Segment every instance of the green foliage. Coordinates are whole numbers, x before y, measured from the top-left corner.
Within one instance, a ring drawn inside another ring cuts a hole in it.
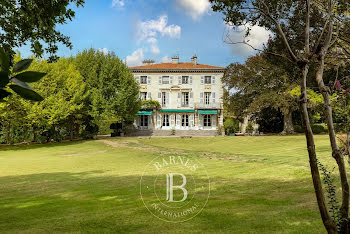
[[[294,131],[297,133],[304,133],[304,129],[299,125],[294,125]]]
[[[0,73],[0,102],[4,101],[4,98],[8,97],[12,94],[6,89],[10,89],[19,95],[23,98],[27,100],[38,101],[42,101],[43,99],[39,94],[32,90],[28,83],[37,82],[46,75],[46,73],[27,71],[23,71],[28,69],[33,61],[32,59],[28,59],[22,60],[15,64],[13,68],[13,72],[17,74],[11,77],[10,74],[10,65],[8,60],[8,56],[2,47],[0,47],[0,62],[1,66]],[[21,71],[23,73],[17,73]]]
[[[56,24],[64,24],[74,18],[75,13],[72,9],[68,8],[72,2],[78,7],[84,5],[84,0],[57,0],[53,1],[33,0],[24,0],[22,1],[8,0],[0,2],[0,29],[0,47],[4,48],[10,59],[15,54],[13,49],[23,46],[29,43],[31,47],[31,51],[37,56],[41,57],[45,53],[51,54],[49,60],[52,61],[57,59],[56,53],[58,49],[57,43],[60,43],[72,49],[72,45],[68,37],[57,31]],[[26,65],[21,64],[17,67],[25,66]]]
[[[142,101],[142,109],[153,109],[160,110],[161,108],[161,106],[159,102],[155,100],[151,100],[153,99],[149,100],[146,100]]]
[[[254,131],[253,124],[251,121],[249,121],[246,128],[246,133],[252,133]]]
[[[273,108],[269,107],[270,108],[265,108],[260,111],[256,116],[256,121],[258,125],[259,123],[259,131],[265,133],[279,133],[283,131],[284,123],[284,117],[281,111],[277,110]]]
[[[124,63],[115,55],[111,53],[106,55],[93,49],[89,49],[77,54],[77,56],[71,59],[74,64],[82,76],[87,88],[91,94],[88,100],[88,104],[91,108],[90,114],[98,121],[114,119],[118,119],[118,121],[133,121],[136,114],[142,105],[139,99],[139,86],[134,77]]]
[[[314,134],[327,133],[328,131],[327,127],[323,124],[313,124],[311,127]]]
[[[336,186],[333,184],[335,183],[332,174],[335,168],[333,168],[333,171],[329,171],[318,159],[317,162],[320,171],[323,177],[322,180],[325,185],[325,189],[327,193],[328,203],[329,207],[329,211],[331,215],[332,218],[336,224],[338,229],[339,232],[342,225],[341,224],[342,220],[341,219],[340,207],[336,194]]]
[[[229,119],[225,119],[224,124],[225,131],[227,135],[232,134],[230,133],[235,133],[239,132],[239,120],[231,118],[227,118]]]

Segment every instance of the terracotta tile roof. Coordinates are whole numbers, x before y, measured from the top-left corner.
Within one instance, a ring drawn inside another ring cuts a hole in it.
[[[193,63],[189,62],[188,63],[184,62],[181,62],[177,64],[169,63],[165,63],[146,65],[133,67],[129,67],[129,69],[133,70],[144,69],[225,69],[225,67],[221,67],[208,65],[200,64],[194,65]]]

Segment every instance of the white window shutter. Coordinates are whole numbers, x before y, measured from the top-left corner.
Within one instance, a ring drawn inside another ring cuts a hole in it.
[[[215,100],[216,102],[215,97],[215,92],[212,92],[212,102],[213,108],[216,104],[216,103]]]
[[[182,83],[182,77],[180,76],[178,76],[178,84],[181,85]]]
[[[170,76],[170,80],[169,83],[172,84],[173,84],[173,76]]]
[[[169,98],[170,100],[169,92],[166,92],[166,106],[169,106],[170,101]]]
[[[151,94],[151,92],[148,92],[147,95],[147,100],[151,100],[152,99]]]
[[[162,104],[162,94],[160,91],[158,94],[158,101],[160,104],[161,106]]]
[[[204,98],[203,100],[204,93],[202,91],[200,94],[200,103],[203,104],[204,102]]]
[[[205,84],[204,83],[204,76],[201,76],[201,85]]]
[[[203,115],[199,114],[198,115],[198,123],[200,124],[198,124],[201,129],[203,126],[203,120],[202,122],[203,118]]]
[[[171,123],[171,127],[174,127],[175,125],[175,114],[171,114],[170,117],[171,121],[170,125]]]
[[[212,115],[211,117],[212,123],[212,127],[216,127],[217,123],[217,115]]]
[[[159,113],[157,116],[157,127],[159,128],[161,125],[161,116]]]
[[[178,105],[176,106],[181,107],[181,92],[178,92],[178,99],[177,100],[178,104],[177,102]]]
[[[140,83],[140,76],[136,76],[136,82]]]
[[[148,129],[151,129],[152,127],[152,115],[148,116]]]
[[[194,114],[191,114],[189,118],[190,118],[190,127],[193,127],[194,125]]]
[[[159,84],[162,84],[162,77],[160,75],[159,80]]]
[[[192,76],[189,76],[189,84],[192,84]]]
[[[178,114],[176,116],[176,126],[179,127],[181,126],[181,116],[182,115]]]
[[[212,81],[211,79],[212,84],[215,84],[216,77],[214,76],[212,76]]]
[[[150,85],[151,85],[151,76],[148,76],[147,79],[147,84]]]
[[[193,92],[190,92],[189,103],[189,107],[192,108],[193,108]]]

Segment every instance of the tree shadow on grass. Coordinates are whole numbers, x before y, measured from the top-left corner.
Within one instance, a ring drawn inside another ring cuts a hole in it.
[[[242,179],[215,177],[211,179],[211,193],[208,204],[199,215],[186,222],[173,224],[159,220],[150,214],[144,206],[140,197],[139,184],[141,175],[119,176],[106,175],[104,171],[97,170],[78,173],[72,173],[64,172],[0,177],[0,232],[78,232],[109,233],[132,232],[161,233],[165,232],[172,233],[200,232],[211,233],[215,232],[242,233],[321,233],[323,229],[317,209],[312,188],[311,179],[306,178],[297,180],[259,179]]]
[[[0,143],[0,152],[3,151],[19,151],[31,149],[51,148],[58,147],[62,147],[66,146],[75,145],[90,141],[94,141],[92,140],[76,140],[74,141],[55,142],[46,143],[42,144],[36,143],[31,143],[27,145],[21,144],[23,145],[1,145]]]

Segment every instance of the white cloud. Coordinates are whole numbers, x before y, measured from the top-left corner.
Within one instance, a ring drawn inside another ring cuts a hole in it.
[[[167,57],[169,56],[165,56],[161,58],[161,62],[163,63],[167,63],[171,62],[171,59],[169,58]]]
[[[130,55],[126,57],[126,65],[130,67],[142,65],[142,63],[144,59],[143,49],[141,48],[139,48]]]
[[[112,7],[119,8],[123,8],[125,5],[125,1],[123,0],[112,0]]]
[[[269,31],[262,27],[256,25],[254,26],[249,25],[236,27],[228,25],[225,27],[229,30],[226,36],[225,43],[231,43],[242,42],[244,41],[250,45],[243,44],[244,43],[231,44],[232,51],[236,56],[246,57],[255,54],[257,51],[250,47],[249,45],[253,46],[254,48],[259,49],[263,49],[263,45],[266,44],[270,36],[272,36],[272,32]],[[247,37],[244,36],[247,31],[249,26],[250,30],[250,35]]]
[[[198,20],[204,14],[208,12],[211,6],[209,0],[175,0],[176,3],[178,7],[182,10],[183,10],[195,20]]]
[[[109,52],[110,51],[106,48],[101,48],[97,50],[105,55],[107,55]]]
[[[142,21],[137,24],[137,33],[138,39],[139,41],[146,40],[152,38],[154,38],[159,35],[164,36],[168,36],[171,38],[179,38],[181,34],[181,27],[177,25],[167,25],[168,23],[168,19],[167,15],[162,15],[156,20]]]
[[[153,54],[159,54],[160,52],[160,50],[158,46],[154,44],[150,46],[150,49]]]
[[[153,44],[157,43],[157,39],[153,37],[149,38],[147,40],[148,43],[152,43]]]

